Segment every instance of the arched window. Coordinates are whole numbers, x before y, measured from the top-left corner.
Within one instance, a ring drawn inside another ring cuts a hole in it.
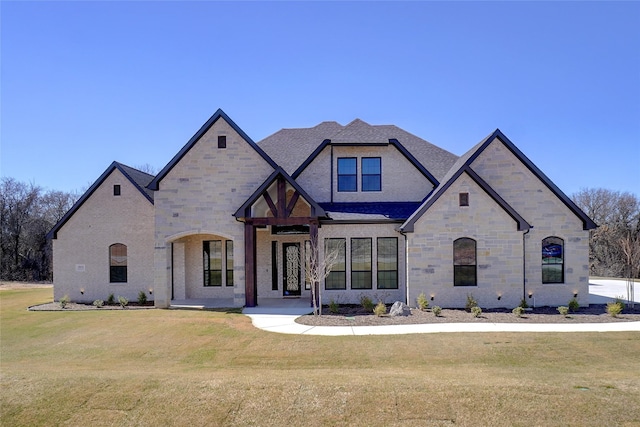
[[[564,242],[560,237],[551,236],[542,240],[542,283],[564,283]]]
[[[127,246],[117,242],[109,247],[110,267],[110,283],[123,283],[127,282]]]
[[[453,253],[454,275],[454,286],[477,286],[476,253],[476,241],[470,238],[459,238],[453,242]]]

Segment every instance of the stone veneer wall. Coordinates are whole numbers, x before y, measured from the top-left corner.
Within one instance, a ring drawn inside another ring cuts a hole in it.
[[[473,169],[534,227],[526,236],[527,293],[532,292],[534,297],[526,299],[530,305],[548,306],[566,305],[574,293],[578,293],[578,300],[582,306],[588,305],[588,253],[589,232],[583,229],[583,222],[541,181],[499,140],[494,140],[471,165]],[[565,282],[561,284],[543,284],[541,274],[541,241],[548,236],[556,236],[564,239],[564,260]]]
[[[234,241],[235,285],[233,289],[234,304],[240,306],[245,304],[244,239],[244,224],[237,221],[232,215],[253,193],[273,171],[267,161],[221,117],[195,144],[163,179],[155,196],[155,268],[156,306],[167,307],[170,303],[171,275],[170,243],[190,235],[205,234],[221,236]],[[227,298],[230,292],[224,287],[203,289],[199,297],[216,298]],[[185,278],[191,277],[188,268],[203,268],[189,265],[189,245],[185,247],[186,257]],[[227,148],[221,149],[217,147],[217,135],[226,135]]]
[[[467,294],[472,294],[482,308],[517,306],[522,296],[522,232],[518,231],[516,222],[480,187],[467,175],[463,173],[415,224],[413,233],[408,233],[409,293],[409,305],[415,306],[417,297],[422,291],[429,297],[435,297],[429,304],[444,307],[465,307]],[[476,239],[477,286],[454,286],[453,257],[453,241],[464,237]],[[459,207],[459,192],[469,192],[469,207]],[[496,299],[501,294],[501,300]]]
[[[153,299],[153,294],[149,294],[149,289],[153,289],[153,227],[154,207],[127,178],[119,170],[115,169],[57,233],[57,238],[53,240],[54,299],[58,300],[66,294],[75,302],[91,302],[97,299],[106,300],[111,292],[116,297],[123,296],[132,301],[137,300],[139,291],[145,291],[149,300]],[[127,246],[128,263],[127,268],[128,281],[124,283],[109,283],[109,245],[121,242]],[[116,183],[121,186],[121,196],[113,196],[113,187]]]

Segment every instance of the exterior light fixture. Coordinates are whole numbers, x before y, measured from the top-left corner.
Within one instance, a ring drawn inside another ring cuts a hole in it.
[[[430,296],[430,300],[433,301],[435,297],[434,294],[431,294]]]
[[[150,289],[148,290],[150,295],[153,294],[153,289],[152,288],[148,288]]]
[[[578,294],[576,291],[574,291],[573,296],[575,298],[577,298]]]
[[[497,300],[501,300],[502,295],[500,294],[497,295]]]
[[[528,297],[531,298],[532,298],[533,294],[532,292],[529,292]]]
[[[85,291],[84,289],[85,288],[81,288],[80,291],[80,292],[83,296]]]

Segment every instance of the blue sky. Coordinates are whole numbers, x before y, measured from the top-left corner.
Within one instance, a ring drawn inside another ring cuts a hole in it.
[[[220,107],[256,142],[282,128],[309,127],[330,119],[345,125],[357,117],[371,124],[394,124],[460,156],[498,127],[569,196],[584,187],[640,192],[640,2],[233,2],[0,2],[1,27],[1,129],[0,174],[50,189],[72,191],[88,186],[115,160],[133,166],[149,164],[160,170],[214,112]]]

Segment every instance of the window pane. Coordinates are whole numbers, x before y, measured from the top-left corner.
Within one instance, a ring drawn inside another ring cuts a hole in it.
[[[381,175],[364,175],[363,173],[362,180],[362,191],[381,191]]]
[[[353,192],[357,191],[356,185],[357,181],[356,175],[338,175],[338,191],[343,192]]]
[[[542,265],[542,283],[563,283],[563,268],[562,264],[552,264],[548,265]]]
[[[371,271],[352,271],[351,278],[351,289],[372,289],[372,275]]]
[[[474,240],[466,238],[462,238],[454,241],[454,265],[476,265],[476,243]]]
[[[357,167],[356,158],[338,158],[338,174],[340,175],[344,174],[349,175],[357,175]]]
[[[212,241],[203,241],[203,259],[204,281],[204,286],[222,286],[222,240],[214,240]]]
[[[233,249],[233,241],[228,240],[225,242],[226,260],[226,267],[225,265],[226,273],[226,286],[234,286],[234,272]]]
[[[377,287],[379,289],[398,289],[398,282],[397,271],[382,271],[378,270]]]
[[[331,271],[325,280],[325,289],[346,289],[346,277],[344,271]]]
[[[371,238],[351,238],[351,269],[357,271],[371,271],[372,267],[371,257],[372,259],[372,243]]]
[[[476,286],[476,266],[454,266],[454,286]]]
[[[362,158],[362,173],[368,175],[379,175],[381,172],[381,158]]]

